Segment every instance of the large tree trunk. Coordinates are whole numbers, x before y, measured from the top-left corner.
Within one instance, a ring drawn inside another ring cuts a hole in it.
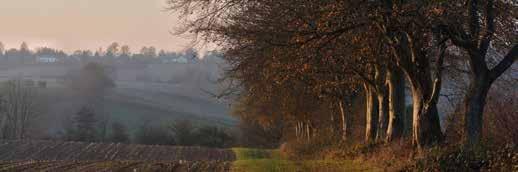
[[[445,50],[446,46],[441,46],[441,52],[438,58],[436,66],[438,69],[435,74],[435,77],[432,81],[432,68],[431,70],[429,59],[422,50],[420,44],[414,43],[412,37],[408,34],[402,34],[401,45],[399,51],[399,65],[403,71],[411,86],[413,107],[412,132],[413,133],[412,140],[414,144],[420,149],[438,143],[442,140],[442,133],[438,114],[437,105],[438,96],[440,92],[441,84],[441,74]]]
[[[465,130],[466,142],[470,145],[477,145],[480,143],[482,136],[483,114],[485,103],[486,105],[486,97],[491,85],[491,81],[486,75],[482,75],[472,80],[464,101],[465,117]]]
[[[420,149],[423,147],[429,146],[437,143],[441,141],[442,137],[442,133],[439,119],[438,115],[438,111],[435,103],[427,104],[423,91],[428,92],[432,92],[422,87],[417,83],[412,83],[412,87],[413,117],[413,143]]]
[[[481,143],[482,135],[483,113],[487,95],[493,82],[509,68],[513,65],[514,61],[518,58],[518,44],[514,44],[512,48],[497,65],[490,70],[487,69],[487,65],[484,59],[486,57],[487,51],[483,50],[478,50],[478,52],[470,51],[470,63],[472,78],[469,89],[464,100],[465,120],[465,141],[470,147]]]
[[[390,71],[388,76],[389,82],[388,86],[389,92],[389,115],[387,133],[386,142],[389,142],[393,140],[401,138],[403,133],[404,125],[403,121],[405,113],[405,84],[402,71],[398,69]]]
[[[388,123],[389,100],[387,96],[387,90],[385,86],[382,87],[384,88],[379,90],[377,95],[378,103],[378,127],[377,131],[376,140],[377,142],[381,142],[384,141],[386,136]]]
[[[375,92],[373,88],[369,86],[364,86],[365,88],[366,100],[366,121],[365,142],[368,143],[372,143],[375,141],[376,133],[378,125],[378,105],[377,98]]]

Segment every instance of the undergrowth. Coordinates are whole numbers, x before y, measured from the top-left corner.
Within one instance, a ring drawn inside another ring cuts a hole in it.
[[[485,147],[481,146],[474,148],[470,148],[460,145],[450,145],[446,144],[438,145],[418,151],[408,142],[396,142],[388,144],[362,144],[342,143],[330,144],[326,146],[319,146],[313,147],[315,142],[289,142],[281,152],[283,156],[297,159],[297,157],[310,157],[332,161],[349,161],[373,165],[385,171],[518,171],[518,150],[516,145],[509,144],[504,146]]]

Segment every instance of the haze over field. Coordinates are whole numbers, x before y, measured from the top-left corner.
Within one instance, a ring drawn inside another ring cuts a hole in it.
[[[135,131],[138,126],[147,122],[157,125],[164,125],[175,120],[190,120],[202,123],[230,127],[236,122],[229,115],[229,102],[221,102],[208,93],[215,93],[221,88],[216,82],[222,75],[222,60],[215,58],[206,59],[194,64],[155,64],[136,66],[119,66],[114,68],[115,72],[113,76],[116,87],[104,95],[106,101],[103,112],[111,121],[118,121],[129,127],[131,132]],[[77,101],[78,97],[71,96],[71,91],[65,83],[57,82],[71,72],[79,70],[82,66],[78,65],[28,65],[12,67],[3,67],[0,71],[0,82],[17,77],[39,81],[46,80],[48,87],[39,91],[50,101],[44,103],[47,107],[45,113],[40,115],[38,125],[43,129],[53,133],[60,131],[65,120],[81,108],[81,101]],[[149,78],[143,80],[138,77]]]

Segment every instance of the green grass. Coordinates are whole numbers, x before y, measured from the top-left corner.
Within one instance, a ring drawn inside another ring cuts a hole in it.
[[[232,151],[235,153],[237,161],[238,160],[247,160],[266,159],[280,159],[280,154],[278,150],[257,149],[249,148],[232,148]]]
[[[236,160],[232,166],[232,171],[235,172],[297,172],[301,171],[328,172],[355,171],[382,171],[369,165],[349,160],[335,161],[337,160],[317,160],[295,161],[288,160],[281,157],[278,150],[253,149],[241,148],[233,148],[233,150],[236,155]]]

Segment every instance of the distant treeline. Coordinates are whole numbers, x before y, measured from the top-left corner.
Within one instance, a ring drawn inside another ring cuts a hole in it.
[[[190,146],[196,146],[222,148],[233,146],[236,142],[236,135],[228,130],[213,126],[197,126],[189,120],[178,120],[165,125],[152,125],[146,122],[142,123],[135,133],[131,134],[123,123],[115,122],[109,122],[99,118],[93,109],[85,107],[74,115],[57,137],[53,138],[55,140],[88,142],[115,143],[133,143],[147,145],[167,145]]]
[[[100,48],[96,51],[86,50],[77,50],[72,53],[67,53],[62,50],[45,47],[42,47],[31,50],[28,44],[24,42],[20,45],[20,48],[5,49],[4,43],[0,42],[0,63],[3,64],[15,65],[34,64],[73,64],[80,63],[84,64],[92,62],[107,64],[151,64],[174,63],[197,63],[201,57],[199,53],[195,48],[190,48],[184,51],[178,52],[162,50],[158,50],[152,46],[145,46],[139,49],[138,53],[134,53],[128,45],[120,45],[119,43],[115,42],[109,45],[106,49]],[[216,52],[209,52],[204,56],[220,56],[220,54]]]

